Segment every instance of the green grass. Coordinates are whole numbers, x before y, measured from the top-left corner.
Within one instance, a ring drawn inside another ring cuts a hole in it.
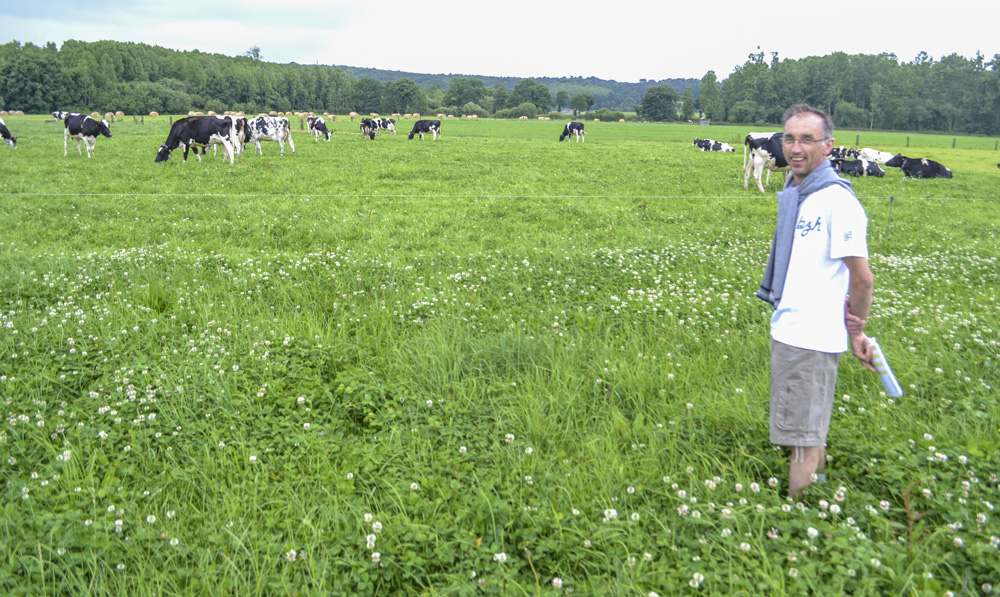
[[[586,143],[557,143],[563,122],[446,121],[443,140],[407,141],[405,120],[399,134],[365,142],[350,121],[333,123],[333,142],[315,143],[296,127],[296,155],[271,142],[228,165],[219,158],[152,163],[169,124],[117,122],[92,159],[63,156],[59,125],[35,116],[4,118],[20,142],[16,152],[0,151],[0,458],[2,480],[0,592],[13,595],[558,594],[553,578],[580,594],[666,595],[698,590],[712,594],[977,594],[998,581],[998,409],[998,160],[991,140],[910,134],[860,132],[862,144],[937,159],[954,170],[954,180],[905,181],[897,171],[853,184],[868,214],[876,294],[868,331],[879,339],[908,395],[888,400],[875,376],[843,358],[830,440],[830,483],[812,487],[800,507],[783,498],[788,455],[767,442],[768,307],[754,297],[774,225],[776,180],[765,194],[742,188],[742,154],[703,154],[689,144],[696,135],[740,144],[743,127],[588,122]]]

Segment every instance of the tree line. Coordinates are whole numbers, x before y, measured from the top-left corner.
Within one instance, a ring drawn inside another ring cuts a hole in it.
[[[178,51],[140,43],[107,41],[87,42],[68,40],[58,48],[51,42],[43,46],[13,41],[0,46],[0,107],[41,114],[58,109],[77,111],[123,111],[131,115],[151,112],[184,113],[190,110],[241,111],[252,113],[274,110],[328,111],[335,113],[424,113],[430,110],[466,114],[532,117],[556,109],[590,110],[598,101],[594,95],[586,93],[571,95],[563,89],[553,95],[547,86],[531,78],[519,80],[510,87],[500,82],[488,88],[480,78],[452,77],[446,89],[434,84],[429,89],[406,77],[384,81],[368,76],[358,78],[353,72],[337,67],[268,63],[256,45],[241,56],[232,57],[196,51]]]
[[[751,124],[780,123],[784,110],[793,104],[804,102],[823,109],[831,115],[838,127],[995,135],[1000,134],[1000,53],[988,61],[979,53],[971,59],[953,53],[936,61],[923,51],[910,62],[901,62],[894,54],[852,55],[839,52],[826,56],[779,60],[777,53],[772,53],[769,62],[762,53],[753,54],[719,85],[714,72],[710,70],[702,79],[698,107],[711,120]]]
[[[315,111],[372,113],[438,112],[504,117],[533,116],[567,108],[579,113],[599,108],[594,116],[613,121],[626,115],[613,109],[632,111],[644,120],[689,120],[699,115],[721,123],[778,124],[786,107],[803,101],[829,111],[839,127],[952,132],[993,135],[1000,132],[1000,54],[987,61],[980,53],[971,59],[953,54],[936,61],[923,52],[910,62],[900,62],[894,54],[862,55],[834,54],[795,60],[753,54],[720,83],[712,70],[701,79],[644,80],[629,84],[575,77],[558,79],[508,79],[438,75],[398,76],[403,73],[357,69],[364,77],[345,67],[268,63],[256,45],[239,57],[175,50],[133,42],[67,40],[58,48],[51,42],[42,46],[14,41],[0,45],[0,108],[43,114],[52,110],[186,113],[190,110]]]

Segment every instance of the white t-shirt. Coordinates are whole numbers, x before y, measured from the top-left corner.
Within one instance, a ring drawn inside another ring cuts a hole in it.
[[[844,319],[845,298],[849,289],[850,273],[842,257],[868,257],[866,238],[867,218],[859,201],[850,191],[837,184],[813,193],[800,206],[789,266],[781,298],[771,318],[771,334],[773,339],[795,347],[829,353],[844,352],[848,347],[846,325]]]

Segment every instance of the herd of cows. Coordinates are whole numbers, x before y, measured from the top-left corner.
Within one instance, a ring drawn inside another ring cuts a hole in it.
[[[159,147],[154,162],[169,161],[172,150],[181,149],[185,163],[190,149],[194,147],[199,163],[206,147],[223,146],[223,163],[228,159],[232,164],[248,143],[254,144],[257,153],[262,154],[260,141],[273,141],[279,143],[282,156],[286,142],[294,155],[290,123],[287,117],[261,115],[253,118],[226,116],[191,116],[177,120],[172,125],[166,141]],[[924,158],[911,158],[870,148],[857,149],[840,147],[833,149],[828,157],[837,171],[846,176],[884,176],[884,171],[879,165],[900,169],[906,178],[952,178],[952,171],[938,162]],[[783,152],[781,132],[748,133],[744,142],[744,189],[748,189],[750,176],[754,177],[759,189],[763,192],[762,175],[766,169],[768,180],[771,172],[786,172],[790,169]],[[69,139],[76,140],[78,155],[82,156],[80,142],[84,143],[89,158],[93,154],[98,136],[113,137],[107,120],[97,120],[89,115],[56,110],[51,116],[64,122],[64,156],[68,155]],[[395,118],[362,118],[360,128],[363,138],[374,140],[378,131],[386,131],[396,135]],[[441,120],[417,120],[408,138],[430,134],[435,141],[441,134]],[[307,121],[309,133],[316,140],[322,138],[330,142],[332,135],[321,116],[308,116]],[[729,144],[708,139],[695,138],[693,144],[702,151],[735,152]],[[585,136],[583,122],[570,122],[565,125],[559,141],[573,136],[579,143]],[[17,139],[0,118],[0,137],[12,148],[16,147]]]
[[[904,173],[904,177],[921,178],[952,178],[952,171],[938,162],[924,158],[911,158],[870,148],[856,149],[842,146],[833,149],[828,156],[834,168],[843,175],[852,176],[868,176],[883,177],[885,172],[878,164],[893,168],[898,168]],[[783,132],[767,132],[765,133],[749,133],[744,140],[744,190],[748,189],[750,176],[753,175],[759,189],[763,194],[762,175],[766,168],[768,180],[771,172],[788,172],[790,168],[784,156],[782,143]],[[727,144],[707,139],[694,138],[693,145],[704,151],[736,151]]]

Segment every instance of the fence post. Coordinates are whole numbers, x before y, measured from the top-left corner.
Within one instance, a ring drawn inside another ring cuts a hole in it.
[[[953,143],[952,148],[954,149],[956,146],[956,138],[953,138]]]
[[[909,148],[910,146],[910,138],[911,137],[907,136],[907,142],[906,147]]]
[[[860,140],[859,142],[860,137],[859,133],[856,137],[855,147],[858,147],[860,144]]]

